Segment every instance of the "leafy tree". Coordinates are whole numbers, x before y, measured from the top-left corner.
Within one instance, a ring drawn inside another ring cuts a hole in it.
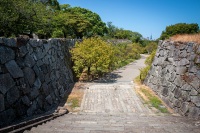
[[[141,34],[137,32],[132,32],[131,30],[130,35],[131,36],[130,39],[133,43],[141,43],[142,41],[142,35]]]
[[[112,38],[114,38],[117,30],[119,29],[111,23],[113,22],[107,22],[108,32],[108,36]]]
[[[140,44],[136,43],[132,44],[110,44],[98,37],[93,37],[91,38],[83,39],[83,41],[78,43],[76,43],[75,48],[71,49],[72,59],[74,62],[74,70],[77,74],[79,77],[82,72],[88,71],[87,72],[88,77],[91,73],[94,74],[100,75],[104,73],[108,72],[128,64],[136,59],[140,58],[140,54],[143,52],[143,48]]]
[[[128,39],[134,42],[139,42],[141,38],[141,34],[120,28],[120,29],[113,25],[112,26],[112,22],[108,22],[106,28],[106,25],[101,19],[99,15],[87,9],[78,7],[71,8],[69,4],[59,5],[58,0],[2,0],[0,6],[0,14],[1,18],[0,23],[0,36],[10,37],[11,36],[17,36],[21,34],[27,34],[32,35],[30,34],[35,33],[41,38],[59,37],[72,38],[78,38],[100,36],[105,36],[107,33],[107,37],[119,39]]]
[[[104,71],[108,71],[109,68],[112,62],[112,57],[113,59],[114,52],[111,46],[101,39],[95,37],[93,38],[84,39],[82,42],[76,43],[75,48],[74,48],[71,50],[72,58],[74,62],[74,69],[77,74],[79,73],[80,74],[85,69],[87,69],[87,74],[90,75],[91,71],[91,67],[95,68],[97,72],[97,70],[98,70],[102,72]]]
[[[149,42],[145,47],[146,52],[149,54],[150,54],[154,51],[156,51],[158,44],[157,46],[157,42],[151,41],[149,41]]]
[[[115,38],[120,39],[129,39],[131,36],[130,32],[132,31],[122,29],[121,27],[120,29],[117,29],[116,32],[115,36],[114,34]]]
[[[136,59],[140,58],[140,55],[143,51],[143,49],[140,44],[136,43],[132,43],[134,44],[118,44],[113,46],[115,50],[115,55],[114,53],[115,58],[113,58],[114,62],[113,63],[113,67],[112,65],[113,69],[115,69],[121,67],[130,63],[131,62],[132,62]]]
[[[166,27],[165,31],[163,31],[160,37],[160,39],[161,39],[163,40],[168,38],[174,35],[179,34],[191,34],[198,33],[199,29],[199,28],[198,24],[193,24],[195,23],[190,24],[182,23],[177,23],[179,24],[171,25]]]
[[[27,0],[2,0],[0,6],[0,14],[1,18],[0,23],[0,35],[3,36],[8,37],[13,35],[16,36],[20,34],[28,33],[31,34],[41,28],[42,29],[45,23],[44,18],[45,20],[49,13],[50,14],[46,8],[47,7],[40,2],[34,2]]]
[[[48,2],[46,2],[47,4],[48,5],[54,9],[55,10],[60,10],[60,5],[58,1],[56,0],[47,0],[49,1],[45,0]]]
[[[56,30],[54,30],[52,34],[52,38],[64,38],[63,33],[63,31],[58,29]]]
[[[56,10],[60,10],[60,6],[58,1],[56,0],[30,0],[33,2],[40,2],[51,8],[51,9],[55,11]]]
[[[107,31],[106,25],[101,19],[99,15],[89,10],[84,8],[76,7],[71,8],[66,5],[62,5],[64,6],[61,6],[61,10],[66,13],[67,12],[71,14],[71,15],[68,19],[68,20],[70,24],[72,29],[73,29],[74,33],[77,37],[82,38],[83,36],[88,37],[94,36],[97,35],[103,36]]]
[[[141,42],[142,36],[140,33],[131,31],[130,30],[126,30],[122,28],[119,28],[113,25],[112,22],[107,22],[108,35],[110,38],[123,39],[128,39],[132,41],[133,43],[137,43]]]
[[[84,18],[82,16],[78,17],[77,16],[72,14],[68,12],[57,12],[55,16],[54,16],[52,21],[53,21],[54,30],[56,31],[58,30],[62,32],[63,34],[61,35],[65,37],[79,38],[83,37],[83,33],[85,30],[87,28],[91,26],[89,22],[90,21],[88,21]]]
[[[60,10],[64,12],[65,12],[70,8],[72,7],[68,4],[62,4],[64,5],[60,5]]]

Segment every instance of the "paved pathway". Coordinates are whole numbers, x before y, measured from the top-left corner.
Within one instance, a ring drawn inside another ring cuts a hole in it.
[[[84,97],[82,103],[80,112],[75,114],[67,114],[63,116],[39,126],[31,129],[32,130],[28,132],[38,132],[45,133],[43,132],[74,133],[200,133],[200,122],[191,120],[183,117],[170,115],[159,115],[154,113],[149,109],[143,105],[141,101],[137,96],[134,90],[134,84],[131,79],[135,78],[139,73],[139,68],[144,67],[145,56],[143,54],[141,59],[118,70],[114,72],[108,76],[113,78],[113,83],[94,83],[88,84],[88,87],[85,91]],[[103,79],[100,81],[104,81]]]
[[[141,102],[139,98],[138,98],[133,90],[133,87],[131,83],[130,84],[126,83],[115,83],[111,84],[98,84],[92,85],[86,90],[84,98],[84,102],[82,103],[81,112],[92,113],[98,113],[115,114],[134,113],[141,114],[145,114],[149,113],[149,110],[146,108],[144,106]]]

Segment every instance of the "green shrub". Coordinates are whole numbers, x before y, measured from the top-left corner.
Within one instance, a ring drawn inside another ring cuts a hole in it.
[[[53,38],[63,38],[64,36],[62,30],[55,30],[54,32],[53,30],[52,37]]]
[[[140,69],[140,76],[139,74],[140,78],[140,81],[143,82],[144,82],[145,79],[147,75],[149,70],[150,70],[150,66],[146,66],[145,68]]]
[[[189,24],[185,23],[176,23],[178,24],[171,25],[166,27],[164,31],[162,33],[160,37],[161,40],[163,40],[167,39],[172,36],[174,35],[181,34],[191,34],[198,33],[199,29],[199,27],[197,23],[193,23]]]
[[[157,51],[153,51],[150,55],[151,56],[147,57],[146,61],[145,59],[145,64],[147,65],[151,65],[155,56],[156,52]]]
[[[157,46],[158,42],[154,41],[149,41],[144,48],[145,52],[146,53],[150,54],[154,51],[156,51],[158,44]]]

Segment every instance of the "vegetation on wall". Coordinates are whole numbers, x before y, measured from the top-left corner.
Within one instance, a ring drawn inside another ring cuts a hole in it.
[[[170,39],[174,41],[185,42],[194,42],[198,44],[200,44],[200,33],[196,33],[198,34],[186,34],[180,35],[180,34],[172,36]]]
[[[192,23],[193,24],[180,23],[176,23],[178,24],[171,25],[166,27],[165,31],[163,31],[160,37],[161,40],[167,39],[172,36],[174,35],[181,34],[192,34],[197,33],[199,32],[199,28],[198,24]]]

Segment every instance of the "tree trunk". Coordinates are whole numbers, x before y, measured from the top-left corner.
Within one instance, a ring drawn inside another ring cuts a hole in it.
[[[88,67],[87,74],[90,75],[90,67]]]
[[[68,37],[67,36],[65,32],[63,32],[64,34],[64,38]]]
[[[90,72],[90,68],[89,66],[87,72],[88,79],[89,81]]]

